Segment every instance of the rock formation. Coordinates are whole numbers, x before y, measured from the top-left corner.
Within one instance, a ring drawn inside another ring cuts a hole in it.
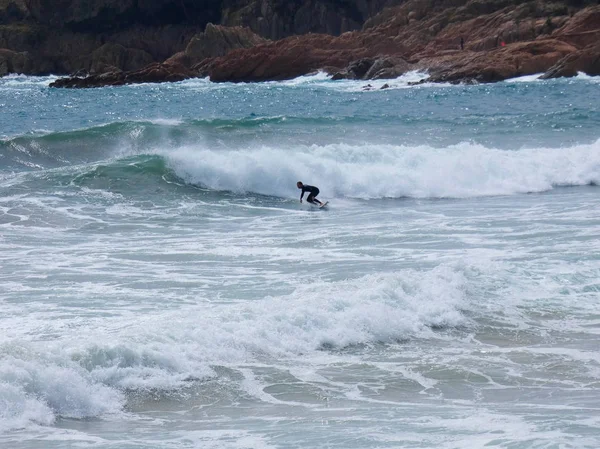
[[[139,70],[126,72],[117,69],[108,72],[82,77],[76,76],[60,79],[52,83],[52,87],[75,88],[85,88],[109,86],[115,86],[128,84],[162,82],[175,82],[194,77],[195,73],[191,71],[186,67],[178,64],[170,64],[154,63]]]
[[[427,70],[431,76],[430,81],[467,82],[493,82],[524,75],[543,73],[558,64],[552,73],[561,74],[578,72],[596,73],[600,27],[600,5],[576,9],[568,7],[568,3],[516,2],[509,0],[478,0],[447,2],[443,1],[409,0],[400,6],[385,10],[366,23],[362,31],[343,34],[339,37],[318,35],[292,37],[246,50],[233,52],[223,57],[206,60],[196,68],[202,76],[208,76],[215,81],[261,81],[282,79],[306,74],[318,69],[328,71],[336,78],[367,79],[396,77],[412,69]]]
[[[22,72],[29,75],[66,74],[83,70],[90,73],[109,71],[115,68],[122,70],[138,70],[153,62],[163,62],[175,54],[186,51],[191,39],[204,31],[208,23],[245,27],[262,37],[273,39],[310,32],[338,34],[349,29],[360,29],[365,20],[385,6],[401,0],[375,0],[367,2],[361,0],[211,0],[0,0],[0,48],[17,53],[27,52],[30,62]],[[4,64],[8,71],[22,66]]]
[[[580,72],[593,76],[600,76],[600,43],[596,43],[588,46],[581,50],[576,51],[569,54],[560,60],[547,71],[542,77],[546,79],[551,78],[576,76]]]
[[[78,87],[135,82],[170,80],[193,76],[208,76],[214,81],[259,81],[288,79],[320,70],[328,72],[336,79],[380,79],[393,78],[413,69],[428,70],[431,81],[462,82],[493,82],[516,76],[547,72],[545,76],[572,76],[578,72],[597,74],[600,34],[600,7],[597,0],[557,0],[552,2],[505,0],[281,0],[182,0],[177,2],[157,0],[0,0],[0,74],[18,71],[30,74],[86,72],[89,78],[74,77],[72,81],[59,81],[56,85]]]
[[[183,65],[190,67],[202,61],[207,58],[212,58],[226,55],[232,50],[240,48],[249,48],[267,41],[255,34],[247,28],[239,27],[232,27],[216,26],[209,23],[206,27],[205,31],[192,37],[185,50],[174,55],[165,62],[168,64],[176,62]]]

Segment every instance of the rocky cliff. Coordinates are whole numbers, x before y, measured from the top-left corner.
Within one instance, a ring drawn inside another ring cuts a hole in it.
[[[162,62],[176,53],[184,51],[194,36],[204,31],[207,23],[247,27],[263,38],[276,39],[308,32],[338,34],[345,31],[359,29],[367,19],[387,5],[396,3],[391,0],[268,0],[252,1],[230,0],[0,0],[0,75],[13,72],[32,74],[64,74],[82,71],[89,73],[103,73],[113,70],[138,70],[151,63]]]
[[[315,70],[326,70],[338,78],[367,79],[396,77],[410,69],[428,70],[431,81],[468,82],[492,82],[518,76],[546,72],[548,76],[574,75],[579,71],[598,76],[598,43],[600,39],[600,7],[594,2],[556,2],[497,0],[409,0],[398,6],[386,9],[366,22],[361,31],[345,33],[340,36],[310,35],[288,38],[241,51],[234,51],[223,57],[208,59],[195,67],[201,77],[205,75],[216,81],[259,81],[288,78],[305,74]]]
[[[579,71],[597,75],[600,34],[600,8],[598,0],[517,1],[511,0],[183,0],[176,1],[151,0],[0,0],[0,74],[18,72],[31,74],[79,72],[84,75],[61,80],[55,85],[66,87],[86,87],[144,81],[178,80],[193,76],[208,76],[215,81],[257,81],[286,79],[324,69],[336,78],[368,79],[396,77],[410,69],[428,70],[433,81],[461,82],[465,81],[492,82],[516,76],[544,72],[546,77],[571,76]]]

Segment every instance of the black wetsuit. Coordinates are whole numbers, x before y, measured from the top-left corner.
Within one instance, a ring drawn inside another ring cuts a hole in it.
[[[313,186],[307,185],[303,185],[300,199],[301,201],[303,197],[305,192],[309,192],[309,194],[307,198],[307,202],[314,203],[316,197],[319,193],[320,192],[318,188]]]

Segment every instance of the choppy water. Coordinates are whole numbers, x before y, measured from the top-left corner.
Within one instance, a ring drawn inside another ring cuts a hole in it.
[[[282,83],[212,84],[204,80],[87,90],[48,89],[51,78],[4,77],[0,82],[0,446],[14,448],[92,447],[97,448],[600,448],[600,254],[600,78],[579,77],[571,80],[538,81],[531,77],[481,86],[408,85],[419,73],[390,82],[391,89],[363,91],[364,83],[331,81],[320,75]],[[298,201],[297,179],[319,187],[331,206],[323,211]]]

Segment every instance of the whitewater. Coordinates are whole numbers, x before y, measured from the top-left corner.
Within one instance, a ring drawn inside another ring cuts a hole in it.
[[[543,80],[530,76],[491,85],[413,85],[427,75],[417,72],[386,82],[332,81],[323,73],[284,82],[220,85],[204,79],[84,90],[50,89],[54,77],[0,77],[0,444],[8,448],[385,448],[598,448],[600,444],[600,314],[600,79],[581,75],[573,79]],[[318,186],[327,210],[300,201],[296,181]]]

